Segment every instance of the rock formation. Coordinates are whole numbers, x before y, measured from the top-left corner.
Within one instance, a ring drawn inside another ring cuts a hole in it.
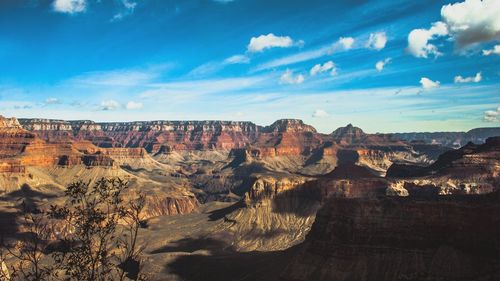
[[[433,164],[426,166],[396,164],[391,166],[387,172],[387,177],[405,181],[404,188],[418,188],[418,186],[428,187],[433,186],[438,190],[440,194],[463,193],[469,194],[488,193],[500,187],[500,165],[498,159],[500,159],[500,137],[493,137],[487,139],[485,143],[481,145],[470,143],[459,149],[446,152],[441,155]]]
[[[287,267],[283,273],[281,280],[299,281],[304,280],[348,280],[352,281],[363,280],[446,280],[495,280],[500,278],[500,250],[499,245],[500,229],[497,216],[491,215],[500,211],[500,194],[496,193],[478,198],[463,197],[459,198],[450,197],[430,200],[417,200],[405,198],[365,199],[349,199],[333,198],[321,208],[300,252]]]

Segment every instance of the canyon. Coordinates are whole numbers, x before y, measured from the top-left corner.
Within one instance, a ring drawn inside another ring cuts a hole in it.
[[[77,179],[92,182],[102,178],[120,177],[129,183],[128,198],[142,193],[147,201],[142,215],[145,225],[137,239],[144,247],[146,270],[155,274],[159,280],[423,280],[493,280],[499,273],[497,216],[500,181],[500,128],[478,128],[468,132],[369,134],[350,124],[325,134],[297,119],[281,119],[267,126],[237,121],[157,121],[105,123],[40,119],[21,119],[0,117],[0,234],[15,237],[16,229],[5,225],[23,226],[18,205],[28,203],[41,210],[62,199],[66,186]]]

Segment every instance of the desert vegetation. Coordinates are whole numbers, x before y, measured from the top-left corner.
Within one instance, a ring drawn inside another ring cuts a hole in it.
[[[147,275],[141,272],[142,266],[141,248],[137,244],[137,237],[142,224],[141,213],[145,204],[145,198],[141,195],[131,198],[125,196],[129,182],[119,178],[102,178],[93,183],[81,181],[77,181],[69,185],[65,191],[65,201],[61,204],[54,204],[45,209],[30,209],[23,203],[20,207],[24,215],[23,230],[17,238],[3,239],[1,254],[2,265],[1,280],[147,280]]]

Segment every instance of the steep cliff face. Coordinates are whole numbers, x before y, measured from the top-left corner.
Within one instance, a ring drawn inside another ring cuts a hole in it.
[[[216,121],[159,121],[137,122],[107,123],[95,123],[91,121],[71,121],[28,119],[21,119],[20,121],[26,129],[34,132],[48,140],[57,139],[69,133],[76,139],[92,141],[96,145],[103,147],[142,147],[152,153],[156,153],[162,150],[228,149],[244,146],[256,137],[261,128],[250,122]]]
[[[451,198],[429,200],[397,199],[392,198],[378,199],[332,199],[321,208],[300,252],[289,265],[282,275],[282,280],[340,280],[382,280],[386,281],[397,280],[495,280],[500,278],[500,226],[498,216],[491,215],[500,211],[499,193],[481,197]]]

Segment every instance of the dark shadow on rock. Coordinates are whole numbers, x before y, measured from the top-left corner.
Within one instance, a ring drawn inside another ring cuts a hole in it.
[[[278,194],[273,198],[272,203],[273,212],[280,213],[285,213],[294,214],[301,217],[308,217],[316,214],[317,211],[322,198],[321,191],[315,183],[315,181],[311,181],[304,184],[293,189],[284,191]]]
[[[296,246],[283,251],[261,252],[238,252],[231,249],[223,242],[220,241],[214,244],[221,244],[221,248],[225,248],[227,250],[212,253],[211,255],[183,255],[166,265],[168,271],[179,276],[182,280],[189,281],[206,281],[210,280],[225,281],[265,281],[278,280],[282,271],[299,248]]]
[[[17,198],[30,198],[45,199],[54,198],[58,196],[53,194],[48,194],[34,190],[27,184],[26,183],[22,185],[20,189],[6,194],[1,197],[0,196],[0,200],[9,200]]]
[[[352,150],[342,149],[337,152],[337,164],[338,166],[343,165],[355,164],[359,159],[359,154],[356,152],[358,151]]]
[[[347,179],[354,180],[368,178],[381,178],[375,174],[372,170],[366,167],[353,164],[344,164],[346,163],[339,165],[331,172],[323,176],[334,179]]]
[[[209,213],[209,221],[214,221],[226,218],[227,215],[237,210],[245,207],[245,204],[241,201],[239,201],[232,205],[231,206],[215,210]]]
[[[151,251],[151,254],[165,253],[180,252],[185,252],[192,253],[199,250],[207,250],[212,253],[233,252],[234,250],[224,242],[220,240],[215,239],[208,237],[201,237],[199,238],[185,238],[178,240],[158,249]]]
[[[19,232],[19,227],[16,221],[16,219],[19,214],[18,212],[8,212],[0,211],[0,237],[6,237],[11,236]]]
[[[314,151],[313,151],[309,158],[306,161],[304,165],[307,166],[314,164],[318,162],[322,159],[324,155],[323,156],[323,151],[322,149],[318,149]]]

